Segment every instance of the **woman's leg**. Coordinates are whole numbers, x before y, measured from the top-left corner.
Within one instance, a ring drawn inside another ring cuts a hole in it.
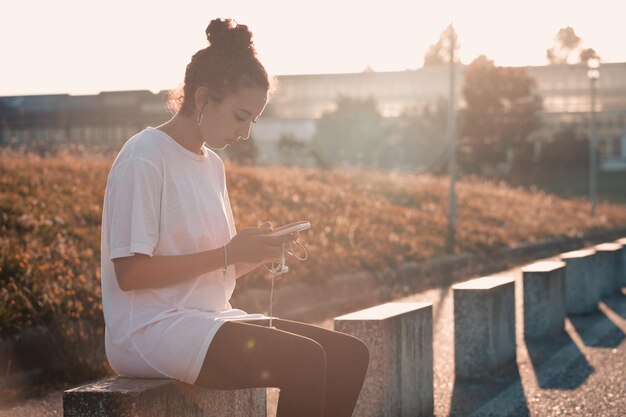
[[[326,377],[326,402],[324,415],[328,417],[351,417],[362,387],[369,363],[369,351],[366,345],[359,339],[350,335],[303,323],[280,319],[276,319],[275,324],[278,329],[301,335],[314,340],[325,349],[327,366]]]
[[[319,417],[324,415],[326,384],[326,355],[323,347],[312,339],[285,331],[254,324],[232,321],[222,325],[214,337],[208,350],[201,370],[195,384],[215,389],[235,389],[259,387],[280,387],[277,417]]]

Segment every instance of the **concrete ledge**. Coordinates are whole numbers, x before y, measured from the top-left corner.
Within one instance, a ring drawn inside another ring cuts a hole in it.
[[[364,384],[353,415],[362,417],[375,416],[432,416],[434,411],[432,323],[432,303],[421,302],[415,303],[402,303],[392,302],[334,318],[335,330],[356,336],[368,346],[370,353],[370,362]]]
[[[266,392],[265,388],[224,391],[207,389],[168,379],[140,379],[119,377],[106,379],[65,391],[63,395],[63,405],[64,417],[163,417],[174,416],[197,417],[221,417],[266,416]]]
[[[603,243],[595,246],[597,262],[596,265],[596,279],[600,281],[601,288],[600,297],[611,295],[619,291],[621,287],[618,283],[618,276],[619,262],[621,257],[622,245],[614,243]]]
[[[565,273],[565,262],[537,262],[522,268],[524,325],[524,334],[526,339],[537,339],[563,332],[566,312]]]
[[[596,310],[600,296],[601,287],[595,278],[596,264],[597,260],[595,256],[596,252],[592,249],[587,249],[569,252],[560,255],[560,259],[565,262],[566,314],[579,314],[588,313]]]
[[[515,323],[515,292],[514,277],[504,276],[484,277],[453,285],[455,352],[455,373],[457,377],[478,378],[488,375],[497,368],[515,362],[516,354]]]

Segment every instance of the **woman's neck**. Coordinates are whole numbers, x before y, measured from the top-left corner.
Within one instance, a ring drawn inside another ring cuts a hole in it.
[[[201,155],[204,142],[201,138],[197,126],[192,117],[183,115],[179,112],[170,120],[156,128],[166,133],[182,146],[192,152]]]

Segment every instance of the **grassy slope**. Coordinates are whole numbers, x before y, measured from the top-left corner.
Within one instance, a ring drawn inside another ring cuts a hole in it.
[[[417,260],[441,254],[445,245],[448,178],[423,175],[398,174],[361,170],[325,171],[283,167],[242,167],[227,164],[228,185],[238,227],[252,226],[268,219],[276,225],[307,218],[314,228],[301,236],[310,252],[310,260],[296,267],[291,277],[301,279],[305,277],[319,278],[328,274],[358,268],[378,268],[407,260]],[[0,194],[0,225],[3,229],[2,247],[9,243],[24,248],[23,256],[46,262],[87,263],[88,268],[76,270],[90,278],[98,277],[100,209],[111,159],[96,157],[58,157],[45,159],[12,153],[1,153],[0,158],[1,189]],[[591,220],[588,215],[588,203],[583,199],[563,199],[535,189],[527,190],[477,179],[462,180],[458,185],[458,252],[489,252],[508,245],[559,236],[573,236],[592,230],[626,226],[626,207],[602,202],[599,206],[597,219]],[[51,252],[48,258],[34,251]],[[3,249],[0,256],[7,257]]]
[[[239,225],[249,225],[266,218],[277,224],[304,219],[310,219],[314,227],[302,237],[312,256],[306,265],[295,265],[307,277],[317,277],[316,265],[323,266],[323,270],[345,270],[351,268],[379,268],[402,261],[423,259],[443,253],[445,243],[448,183],[447,178],[424,175],[403,175],[362,170],[338,171],[305,170],[297,168],[250,168],[229,166],[229,187]],[[588,231],[626,226],[626,207],[605,203],[600,204],[597,218],[589,219],[587,201],[563,199],[535,189],[531,191],[476,179],[467,179],[458,184],[458,250],[487,254],[505,246],[560,236],[576,236]]]
[[[445,177],[406,175],[364,170],[324,171],[282,167],[244,167],[227,165],[229,191],[238,227],[253,226],[267,219],[276,225],[308,218],[314,227],[300,237],[309,250],[309,261],[290,263],[291,272],[282,280],[322,280],[330,274],[363,268],[377,269],[409,260],[419,260],[442,254],[445,242],[448,182]],[[112,159],[94,156],[41,158],[2,151],[0,155],[0,273],[0,305],[14,305],[2,318],[18,326],[49,320],[56,316],[79,316],[99,312],[100,214],[106,178]],[[626,207],[605,203],[599,204],[599,215],[593,220],[588,217],[588,204],[583,200],[567,200],[537,190],[529,191],[469,178],[458,183],[458,250],[487,254],[508,245],[559,236],[575,236],[588,231],[626,226]],[[265,282],[264,274],[258,269],[247,280],[247,285],[260,285]],[[23,313],[34,322],[22,323]]]

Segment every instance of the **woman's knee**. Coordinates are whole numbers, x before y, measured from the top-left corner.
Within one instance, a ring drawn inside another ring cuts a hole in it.
[[[300,364],[295,366],[309,369],[309,373],[319,374],[320,377],[325,377],[327,366],[327,354],[325,348],[319,343],[314,340],[300,336],[296,347],[293,351],[294,354],[293,361]]]
[[[314,340],[323,345],[328,357],[329,362],[336,362],[334,361],[346,362],[346,358],[354,358],[359,362],[367,364],[369,361],[369,350],[366,344],[359,339],[349,334],[327,329],[312,325],[303,323],[280,319],[278,325],[280,329],[307,337]]]
[[[322,395],[325,390],[327,374],[327,361],[325,349],[320,344],[313,340],[298,336],[293,339],[280,348],[280,352],[276,352],[279,363],[273,367],[274,373],[274,380],[278,388],[291,391],[309,391],[312,393],[319,392],[315,395]]]
[[[363,364],[367,367],[369,363],[369,349],[367,345],[361,340],[355,337],[351,337],[351,350],[355,356],[355,357],[359,359],[359,362]]]
[[[358,338],[348,334],[336,332],[340,341],[339,344],[341,346],[339,354],[341,356],[340,360],[345,363],[353,363],[352,367],[367,369],[369,362],[369,349],[365,343]],[[345,358],[349,358],[348,362]]]

